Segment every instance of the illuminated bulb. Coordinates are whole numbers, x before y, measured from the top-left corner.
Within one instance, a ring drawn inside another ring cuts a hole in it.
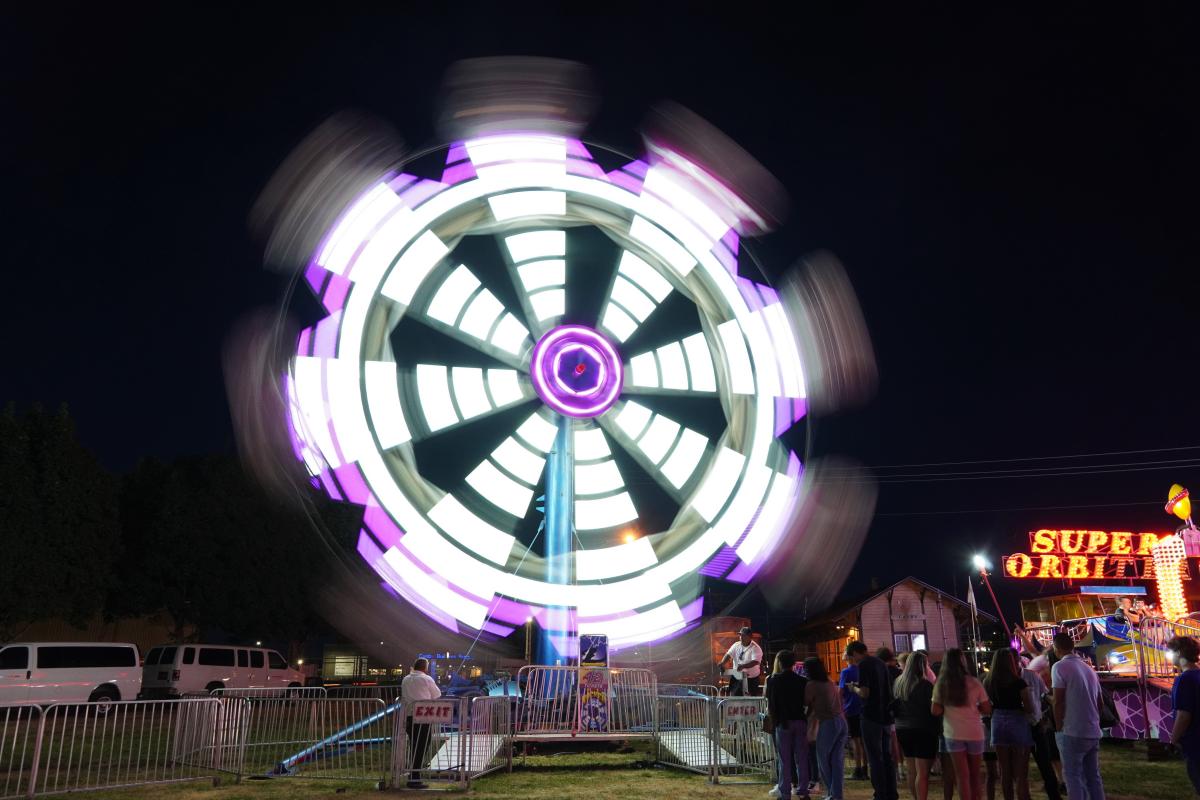
[[[303,665],[304,661],[303,657],[302,659],[298,659],[298,665]]]
[[[973,561],[975,568],[981,570],[981,571],[985,569],[987,563],[984,557],[979,554],[973,555]]]
[[[623,541],[627,544],[634,542],[638,538],[635,532],[631,531],[626,531],[623,536]]]
[[[256,641],[256,646],[262,646],[262,642],[260,641]]]

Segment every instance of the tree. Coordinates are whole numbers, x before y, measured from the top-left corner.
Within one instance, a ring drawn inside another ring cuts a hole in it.
[[[51,415],[36,405],[20,417],[12,404],[0,416],[0,553],[0,642],[15,638],[31,621],[58,616],[78,625],[102,610],[112,579],[112,566],[120,551],[115,481],[79,442],[66,405]]]

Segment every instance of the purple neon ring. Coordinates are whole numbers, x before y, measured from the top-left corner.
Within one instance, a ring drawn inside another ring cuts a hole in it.
[[[559,413],[576,418],[596,417],[611,408],[620,394],[623,383],[623,369],[620,357],[611,342],[594,329],[579,325],[563,325],[548,331],[534,346],[531,357],[531,375],[535,391],[548,406]],[[563,367],[572,367],[569,374],[571,381],[563,376]]]

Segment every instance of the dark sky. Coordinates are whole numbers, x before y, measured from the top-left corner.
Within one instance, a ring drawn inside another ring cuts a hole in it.
[[[710,14],[611,10],[600,16],[514,15],[506,4],[455,4],[452,17],[400,10],[391,16],[341,16],[338,4],[311,19],[292,13],[263,19],[182,11],[173,20],[57,11],[53,18],[6,20],[0,29],[6,284],[4,399],[70,403],[83,439],[112,469],[127,470],[141,457],[210,453],[233,446],[219,361],[221,341],[239,315],[280,297],[280,279],[265,272],[244,221],[259,188],[294,144],[334,110],[358,106],[391,121],[414,147],[433,142],[433,92],[447,64],[470,55],[533,54],[572,58],[593,66],[603,102],[589,136],[633,151],[637,125],[652,102],[667,96],[695,109],[754,153],[789,189],[794,208],[785,227],[759,249],[776,269],[819,247],[839,255],[857,289],[877,349],[882,385],[870,406],[817,423],[815,450],[848,453],[874,466],[1109,453],[1105,458],[1020,463],[1032,467],[1200,458],[1200,449],[1126,455],[1123,451],[1197,446],[1194,287],[1197,167],[1196,18],[1175,17],[1165,6],[1102,17],[1091,11],[928,16],[891,4],[866,12],[810,10],[789,18],[741,3]],[[1010,479],[885,483],[866,548],[847,588],[912,573],[950,589],[976,547],[997,555],[1020,548],[1030,527],[1167,530],[1161,506],[1170,482],[1200,483],[1200,459],[1161,469]],[[993,471],[995,463],[954,469]]]

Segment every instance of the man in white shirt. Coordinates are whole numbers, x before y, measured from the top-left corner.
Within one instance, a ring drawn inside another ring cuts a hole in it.
[[[1059,632],[1053,639],[1054,649],[1060,660],[1052,666],[1052,684],[1057,743],[1061,756],[1067,792],[1071,800],[1106,800],[1099,768],[1100,716],[1100,684],[1095,672],[1075,651],[1073,641],[1067,632]]]
[[[410,770],[407,788],[428,788],[426,784],[419,780],[421,770],[426,764],[428,757],[427,753],[430,736],[430,725],[426,723],[414,723],[412,716],[412,702],[417,701],[435,700],[441,697],[441,691],[432,677],[427,672],[430,663],[424,658],[419,658],[412,664],[412,671],[401,680],[401,698],[404,703],[405,723],[408,741],[408,750]]]
[[[729,661],[732,665],[732,672],[730,676],[730,696],[759,695],[759,684],[761,672],[761,663],[763,655],[761,648],[752,638],[752,628],[743,626],[739,632],[739,641],[731,646],[720,663],[722,667]]]

